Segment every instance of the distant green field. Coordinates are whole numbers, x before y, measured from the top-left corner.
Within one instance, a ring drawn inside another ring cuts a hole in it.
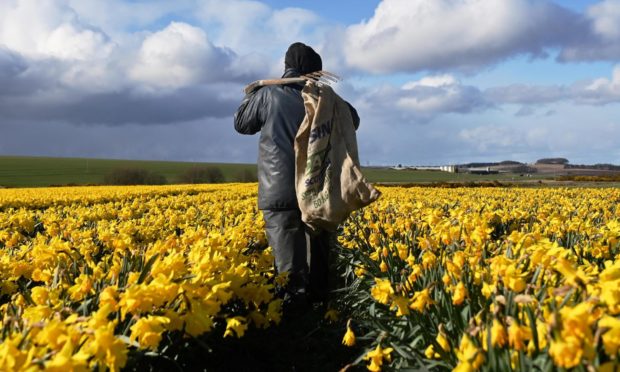
[[[0,186],[11,187],[24,187],[74,184],[78,185],[103,183],[104,176],[113,170],[119,168],[139,168],[165,176],[169,183],[178,183],[180,175],[189,168],[195,166],[216,166],[220,168],[227,181],[231,182],[245,170],[256,171],[256,164],[233,164],[151,161],[118,160],[98,159],[72,158],[24,157],[18,157],[0,156]]]
[[[422,183],[445,182],[464,182],[491,181],[495,180],[509,182],[516,182],[520,181],[544,178],[539,175],[531,178],[521,177],[517,174],[508,173],[498,174],[481,175],[461,173],[451,173],[440,171],[418,170],[407,170],[409,169],[399,170],[382,168],[364,168],[364,174],[370,182],[375,182],[388,183],[392,182],[399,183]]]
[[[0,156],[0,186],[11,187],[28,187],[58,185],[67,185],[102,184],[105,175],[117,168],[139,168],[165,176],[169,183],[180,183],[180,177],[188,168],[196,166],[215,166],[220,168],[225,177],[227,182],[234,182],[242,172],[248,170],[256,172],[256,164],[208,163],[153,161],[120,160],[73,158],[25,157]],[[478,175],[466,174],[457,174],[438,171],[408,170],[399,170],[370,167],[364,169],[364,174],[370,182],[385,183],[422,183],[445,182],[468,182],[496,180],[510,182],[528,180],[513,174]]]

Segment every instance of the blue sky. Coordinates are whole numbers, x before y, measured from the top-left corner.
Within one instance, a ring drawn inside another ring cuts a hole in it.
[[[315,1],[305,0],[291,1],[277,0],[263,2],[274,8],[297,7],[307,9],[319,14],[326,19],[344,24],[350,24],[359,22],[362,20],[371,18],[377,5],[381,1],[369,1],[343,0],[339,1],[319,0]]]
[[[146,1],[100,0],[0,0],[0,154],[230,162],[252,162],[256,160],[258,136],[241,136],[234,132],[231,119],[242,97],[242,86],[256,79],[281,75],[284,52],[291,42],[302,41],[314,47],[322,55],[325,68],[344,77],[335,89],[358,109],[361,119],[358,140],[363,164],[436,164],[512,160],[531,162],[543,157],[562,156],[574,163],[620,163],[620,0],[561,1],[531,0],[418,0],[347,1],[157,0]]]

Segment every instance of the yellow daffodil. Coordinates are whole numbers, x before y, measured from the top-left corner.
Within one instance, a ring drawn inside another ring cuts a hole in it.
[[[508,338],[505,327],[496,319],[494,319],[492,325],[490,333],[491,333],[491,345],[501,347],[507,344]]]
[[[411,303],[409,304],[409,308],[417,311],[421,313],[430,305],[435,304],[430,294],[430,287],[425,289],[414,293]]]
[[[369,360],[370,362],[367,367],[369,371],[378,372],[376,371],[381,371],[381,367],[385,361],[390,362],[391,360],[391,356],[392,348],[383,348],[378,344],[375,349],[370,351],[364,356],[364,360]]]
[[[350,326],[351,325],[347,325],[347,330],[342,340],[342,344],[349,347],[354,346],[356,341],[354,332],[352,330]]]
[[[375,286],[371,290],[371,294],[374,299],[378,302],[382,304],[388,304],[394,293],[391,283],[389,279],[385,279],[375,278]]]
[[[328,309],[324,315],[324,319],[334,322],[338,320],[339,316],[339,314],[338,310],[331,308],[329,309]]]
[[[459,305],[463,303],[467,295],[467,290],[465,286],[462,282],[459,282],[456,286],[454,290],[452,301],[453,305]]]
[[[232,336],[234,332],[234,334],[237,338],[241,338],[244,334],[248,327],[247,323],[245,318],[241,316],[235,316],[226,320],[226,329],[223,337]]]
[[[140,318],[135,324],[130,327],[131,331],[130,339],[138,341],[141,348],[149,348],[154,350],[158,347],[165,329],[163,325],[169,323],[169,319],[161,316],[150,316],[150,315],[145,318]]]

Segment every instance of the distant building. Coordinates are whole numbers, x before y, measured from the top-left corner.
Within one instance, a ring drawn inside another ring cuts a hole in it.
[[[458,172],[457,166],[453,165],[444,165],[442,166],[408,166],[405,168],[409,169],[416,170],[439,171],[442,171],[454,173]],[[404,169],[402,168],[392,168],[395,169]]]
[[[446,166],[441,166],[440,169],[442,171],[453,173],[456,173],[457,171],[457,167],[454,165],[444,165]]]

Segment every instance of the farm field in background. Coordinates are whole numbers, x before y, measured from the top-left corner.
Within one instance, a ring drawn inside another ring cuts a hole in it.
[[[508,183],[515,182],[529,182],[553,178],[553,175],[532,175],[532,177],[526,177],[511,173],[493,174],[485,174],[452,173],[440,171],[418,170],[400,170],[371,167],[363,169],[364,174],[370,182],[389,183],[430,183],[453,182],[461,183],[466,182],[494,181],[495,180]]]
[[[162,175],[167,179],[168,183],[179,183],[179,177],[191,167],[202,166],[216,167],[222,170],[226,182],[234,182],[241,172],[256,172],[256,164],[212,163],[172,162],[162,161],[143,161],[75,158],[22,157],[0,156],[0,187],[32,187],[70,185],[88,185],[102,184],[106,174],[118,168],[137,168]],[[414,170],[397,170],[385,168],[367,167],[363,170],[369,181],[383,183],[423,183],[446,182],[474,182],[498,180],[502,182],[530,182],[535,180],[552,178],[554,174],[536,175],[530,178],[521,177],[517,174],[493,174],[489,175],[459,174],[436,171]]]
[[[334,293],[332,306],[350,326],[343,341],[354,345],[360,357],[349,362],[372,370],[405,368],[521,370],[560,368],[613,370],[620,367],[620,189],[546,188],[542,189],[383,187],[381,200],[354,214],[343,226],[334,257],[347,284]],[[194,186],[71,187],[0,190],[0,313],[3,318],[0,349],[0,370],[32,365],[57,368],[110,366],[113,370],[129,366],[136,368],[148,357],[171,368],[191,366],[188,355],[199,355],[208,363],[209,351],[232,338],[242,346],[250,333],[256,337],[281,325],[281,302],[274,295],[274,286],[286,279],[273,274],[260,213],[256,208],[256,183]],[[309,356],[320,359],[329,350],[347,349],[332,340],[319,340],[325,345]]]
[[[30,187],[68,185],[102,184],[105,175],[115,169],[124,168],[137,168],[165,176],[169,183],[177,183],[181,174],[189,168],[197,166],[213,166],[221,169],[226,181],[232,182],[239,173],[247,170],[255,172],[256,164],[210,163],[123,160],[75,158],[23,157],[0,156],[0,186],[13,187]]]

